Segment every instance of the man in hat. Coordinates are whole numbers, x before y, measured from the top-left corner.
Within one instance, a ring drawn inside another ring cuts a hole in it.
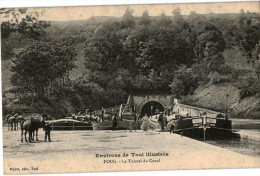
[[[47,137],[49,142],[51,141],[50,136],[51,127],[49,123],[46,123],[44,120],[43,123],[43,129],[45,132],[45,142],[47,141]]]

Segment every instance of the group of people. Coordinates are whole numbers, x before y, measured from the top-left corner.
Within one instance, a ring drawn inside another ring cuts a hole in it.
[[[113,110],[109,113],[111,116],[111,118],[107,118],[108,121],[112,121],[112,130],[114,130],[118,129],[118,121],[120,121],[120,118],[118,110],[111,109]],[[137,130],[139,118],[136,112],[135,108],[134,107],[132,112],[134,115],[134,121],[129,121],[128,124],[126,131],[129,130],[131,133],[132,131],[133,130]],[[166,116],[169,112],[165,110],[165,111],[160,113],[158,120],[158,122],[161,128],[161,131],[165,131],[165,128],[167,124],[167,120]],[[149,117],[146,113],[141,119],[141,127],[140,125],[141,130],[146,131],[149,129]],[[102,107],[97,119],[97,122],[104,122],[105,120],[105,116],[106,112],[104,108]]]
[[[165,131],[165,128],[167,124],[167,120],[166,115],[168,113],[164,112],[161,112],[157,120],[160,126],[161,131]],[[143,123],[142,121],[141,129],[145,131],[147,131],[149,128],[149,116],[148,118],[147,114],[145,114],[142,119]]]

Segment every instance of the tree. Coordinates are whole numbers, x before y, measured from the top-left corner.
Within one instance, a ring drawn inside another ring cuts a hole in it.
[[[207,68],[211,71],[217,71],[224,62],[223,52],[225,48],[225,42],[221,32],[217,27],[211,24],[209,24],[204,27],[204,29],[197,38],[196,43],[196,45],[194,49],[195,51],[197,62],[204,62],[207,64]]]
[[[182,80],[178,78],[174,78],[172,82],[169,86],[171,89],[172,94],[176,97],[179,98],[180,98],[180,96],[184,94],[184,84]]]
[[[1,43],[1,49],[2,51],[1,56],[2,60],[7,60],[15,55],[15,53],[14,53],[12,45],[8,42],[7,42],[4,40],[2,40]]]
[[[85,43],[85,48],[86,66],[88,69],[107,72],[108,71],[112,68],[112,71],[114,71],[112,67],[117,67],[118,67],[117,62],[123,46],[116,32],[117,32],[118,28],[117,23],[112,22],[110,23],[106,23],[101,26],[96,32],[95,34],[87,39]]]
[[[240,46],[241,44],[242,49],[248,58],[249,63],[251,59],[251,63],[255,61],[253,60],[252,59],[252,52],[257,44],[259,43],[260,39],[260,25],[259,27],[260,22],[260,18],[259,14],[256,14],[248,12],[246,14],[242,11],[239,18],[238,25],[239,23],[239,28],[243,33],[243,35],[240,41]]]
[[[50,23],[42,20],[39,20],[39,15],[41,15],[37,12],[28,14],[26,8],[24,9],[2,9],[1,14],[3,18],[3,20],[1,24],[1,38],[3,39],[7,39],[10,35],[11,33],[16,32],[20,33],[28,38],[39,39],[40,36],[44,34],[44,29],[50,26]]]
[[[156,72],[160,71],[160,67],[167,64],[174,65],[178,65],[183,64],[188,65],[192,65],[194,56],[193,49],[185,40],[187,36],[182,37],[178,36],[179,33],[170,28],[160,26],[158,29],[158,27],[150,28],[149,33],[148,40],[144,42],[140,42],[139,53],[137,60],[138,65],[142,72],[147,75],[150,73],[146,72],[150,69],[154,69]]]
[[[161,13],[161,14],[157,22],[158,26],[164,27],[168,27],[172,22],[170,18],[165,15],[165,13]]]
[[[192,94],[199,84],[199,80],[197,75],[191,68],[187,68],[185,65],[181,65],[178,70],[175,71],[173,80],[170,84],[171,89],[172,93],[179,97],[185,95]]]
[[[174,22],[178,25],[182,25],[183,21],[183,19],[181,15],[181,9],[179,8],[175,9],[172,11],[172,13],[174,16]]]
[[[13,51],[14,47],[12,41],[8,41],[9,37],[10,39],[11,34],[17,33],[23,35],[18,37],[21,38],[23,37],[35,40],[39,40],[41,36],[45,35],[45,29],[50,26],[50,23],[39,19],[40,14],[36,12],[34,13],[27,13],[27,9],[25,8],[23,9],[1,9],[0,14],[2,18],[1,23],[1,38],[2,58],[6,60],[9,59],[14,56],[14,52]]]
[[[217,51],[216,44],[211,42],[208,42],[206,45],[206,47],[204,51],[205,58],[207,62],[207,68],[211,71],[218,71],[219,73],[221,66],[225,63],[223,54],[221,52]]]
[[[128,6],[125,11],[125,13],[121,22],[121,27],[124,28],[133,28],[135,25],[135,20],[133,15],[134,11],[134,10],[129,8]]]
[[[260,60],[260,41],[259,39],[259,43],[255,45],[255,46],[252,52],[251,53],[252,57],[252,61],[255,62]]]
[[[260,80],[260,61],[258,61],[254,66],[254,70],[257,76],[258,80]]]
[[[63,44],[58,45],[58,44],[42,42],[37,42],[25,49],[17,55],[18,59],[13,61],[15,64],[10,71],[14,72],[11,78],[11,83],[15,86],[25,91],[23,93],[24,95],[29,94],[32,98],[32,103],[35,96],[40,97],[45,96],[49,89],[53,90],[53,84],[55,83],[59,85],[64,84],[68,81],[69,72],[74,66],[73,62],[75,57],[75,53],[72,46],[67,46]]]
[[[207,18],[204,16],[206,15],[198,14],[194,11],[191,11],[189,16],[188,17],[187,22],[192,25],[190,26],[196,28],[194,29],[204,27],[205,25],[206,22],[207,24]],[[202,31],[198,29],[197,29],[198,31]]]
[[[149,14],[147,10],[146,9],[143,13],[139,23],[141,25],[149,25],[151,21],[150,20]]]

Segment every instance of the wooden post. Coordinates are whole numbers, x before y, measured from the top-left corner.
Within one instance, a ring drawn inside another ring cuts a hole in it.
[[[206,135],[205,137],[206,129],[206,125],[207,117],[205,113],[203,116],[203,130],[204,142],[206,139]]]

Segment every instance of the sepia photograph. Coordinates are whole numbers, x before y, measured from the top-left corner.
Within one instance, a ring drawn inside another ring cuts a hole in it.
[[[3,168],[5,175],[105,172],[222,169],[260,168],[260,9],[260,1],[234,2],[116,5],[103,5],[70,7],[0,8],[1,38],[2,134]]]

